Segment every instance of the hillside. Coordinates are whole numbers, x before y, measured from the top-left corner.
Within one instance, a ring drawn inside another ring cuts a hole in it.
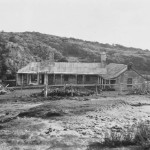
[[[4,32],[0,32],[0,73],[1,77],[5,77],[5,74],[11,74],[11,76],[15,76],[15,73],[18,69],[32,61],[43,60],[48,58],[50,52],[54,52],[55,61],[69,61],[92,62],[100,62],[100,52],[106,51],[107,55],[107,63],[113,62],[116,63],[121,63],[128,64],[129,62],[133,62],[135,69],[136,69],[143,73],[150,73],[150,66],[149,68],[150,60],[150,50],[144,50],[136,48],[122,46],[117,44],[113,45],[87,41],[71,38],[60,37],[52,35],[43,34],[36,32],[24,32],[20,33]]]

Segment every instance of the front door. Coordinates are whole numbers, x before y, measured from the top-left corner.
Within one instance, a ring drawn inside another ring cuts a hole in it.
[[[43,85],[44,83],[44,74],[40,74],[39,77],[39,81],[40,79],[39,83]]]

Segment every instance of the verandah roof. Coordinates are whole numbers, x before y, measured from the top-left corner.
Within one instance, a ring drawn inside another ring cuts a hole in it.
[[[53,74],[53,73],[56,74],[89,74],[93,75],[95,74],[99,75],[106,74],[107,72],[106,68],[103,68],[101,63],[75,63],[63,62],[47,63],[43,64],[40,62],[31,62],[26,66],[19,70],[18,71],[17,73],[23,73],[30,74],[39,73],[37,72],[41,73],[48,72],[46,73]]]

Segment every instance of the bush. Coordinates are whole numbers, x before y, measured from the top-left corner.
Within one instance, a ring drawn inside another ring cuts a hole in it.
[[[137,131],[134,138],[135,143],[139,145],[142,145],[142,147],[146,147],[144,148],[149,147],[150,149],[150,128],[147,124],[141,123],[137,126]]]
[[[141,85],[136,85],[130,90],[128,94],[133,94],[140,95],[149,94],[150,92],[150,87],[149,83],[144,83]]]
[[[130,130],[129,128],[127,132],[124,131],[120,132],[111,131],[110,134],[106,133],[105,135],[104,142],[102,144],[103,146],[110,147],[118,147],[122,146],[135,145],[134,137],[133,136],[133,132],[131,132],[131,128]]]
[[[74,87],[67,85],[64,87],[56,88],[48,90],[48,92],[47,96],[51,96],[53,97],[58,96],[62,97],[71,96],[89,96],[94,94],[94,91],[84,88],[80,88]],[[35,93],[30,96],[32,97],[44,96],[44,90],[43,88],[42,92],[38,93]]]

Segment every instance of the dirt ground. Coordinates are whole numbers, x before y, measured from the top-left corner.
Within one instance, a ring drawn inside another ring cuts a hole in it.
[[[27,89],[29,90],[17,90],[9,93],[5,95],[0,95],[0,150],[88,150],[86,149],[93,150],[90,146],[93,142],[99,142],[103,141],[106,134],[111,130],[115,130],[119,132],[121,130],[127,130],[128,128],[137,124],[140,122],[147,121],[147,123],[150,123],[150,95],[120,95],[115,92],[104,92],[98,95],[94,95],[86,97],[70,97],[58,99],[48,98],[47,99],[39,97],[29,97],[33,93],[40,92],[40,89],[33,90]],[[124,150],[128,150],[131,148],[124,148]],[[114,150],[119,150],[120,148],[116,149]]]

